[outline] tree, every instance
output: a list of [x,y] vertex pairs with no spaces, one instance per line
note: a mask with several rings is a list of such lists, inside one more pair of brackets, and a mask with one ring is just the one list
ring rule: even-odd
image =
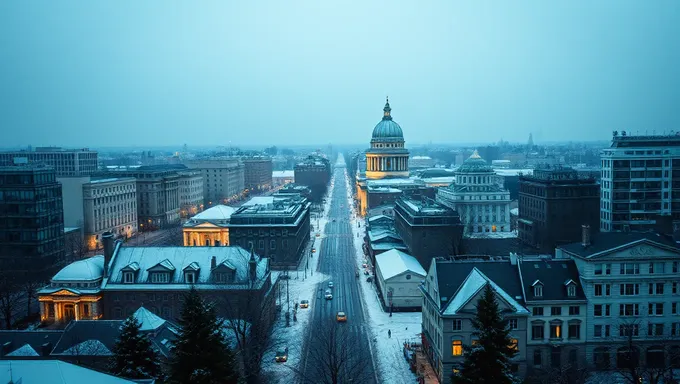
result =
[[465,358],[462,368],[459,373],[453,377],[454,383],[473,384],[508,384],[517,382],[510,369],[510,359],[517,353],[509,335],[510,331],[507,320],[503,318],[493,289],[487,282],[482,296],[476,305],[477,311],[476,315],[472,322],[474,329],[473,334],[477,339],[477,343],[465,350]]
[[134,316],[130,316],[124,321],[120,335],[114,347],[111,365],[111,372],[118,376],[133,379],[145,379],[150,378],[159,379],[161,375],[161,368],[158,362],[159,356],[148,337],[140,333],[141,324]]
[[10,329],[13,323],[13,319],[21,302],[22,296],[22,286],[18,283],[15,275],[3,269],[0,269],[0,313],[4,320],[5,329]]
[[213,304],[205,302],[193,287],[190,292],[185,295],[179,323],[179,333],[177,339],[173,342],[170,375],[170,382],[178,384],[190,383],[195,384],[229,384],[238,382],[238,370],[235,366],[234,359],[226,340],[222,321],[218,320]]

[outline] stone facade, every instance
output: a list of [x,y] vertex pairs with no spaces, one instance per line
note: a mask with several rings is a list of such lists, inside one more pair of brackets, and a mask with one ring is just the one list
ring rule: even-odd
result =
[[85,239],[84,243],[91,251],[102,247],[102,235],[106,232],[112,232],[116,238],[128,238],[135,235],[138,229],[136,179],[133,178],[113,178],[109,179],[96,179],[82,185],[84,223],[83,228]]
[[70,150],[57,147],[38,147],[32,151],[16,151],[0,152],[0,165],[7,165],[27,163],[36,164],[44,164],[53,167],[57,177],[88,176],[97,172],[98,168],[98,152],[87,149]]
[[216,158],[199,159],[186,161],[185,164],[188,168],[200,171],[203,178],[203,184],[204,204],[206,208],[220,204],[227,204],[240,198],[244,192],[245,188],[245,168],[243,163],[240,159],[233,157],[214,157]]
[[183,218],[188,218],[202,211],[204,207],[203,177],[200,171],[184,171],[179,172],[180,178],[179,182],[180,188],[180,216]]
[[269,190],[272,186],[273,170],[272,159],[268,156],[252,156],[250,157],[245,157],[241,158],[244,165],[244,184],[245,188],[252,192],[263,191]]

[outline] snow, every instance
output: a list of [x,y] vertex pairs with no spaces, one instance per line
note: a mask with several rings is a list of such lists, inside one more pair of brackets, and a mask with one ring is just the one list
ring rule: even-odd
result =
[[74,262],[61,269],[52,279],[52,281],[90,281],[102,278],[104,266],[104,256],[98,255],[85,259]]
[[476,268],[473,269],[444,310],[444,315],[454,315],[478,293],[485,285],[488,282],[496,293],[505,301],[514,308],[517,313],[529,314],[529,311],[509,295],[494,282]]
[[383,279],[386,280],[390,278],[409,271],[413,273],[421,276],[424,278],[427,274],[418,261],[414,257],[395,249],[393,249],[376,256],[376,263],[379,267]]
[[231,216],[236,210],[235,208],[224,205],[217,205],[202,212],[196,215],[191,218],[192,221],[199,221],[203,220],[207,221],[212,220],[229,220]]
[[246,202],[242,204],[243,207],[259,205],[268,205],[273,204],[274,200],[274,196],[257,196],[252,198]]
[[156,330],[163,325],[166,321],[151,312],[142,306],[132,315],[141,323],[140,331],[149,331]]
[[272,178],[293,178],[294,176],[294,170],[286,170],[282,171],[272,171]]
[[5,356],[9,357],[32,357],[41,356],[28,344],[24,344],[24,345],[10,353]]
[[77,344],[67,349],[59,355],[82,356],[111,356],[112,352],[99,340],[87,340]]
[[496,239],[517,238],[518,234],[516,230],[513,231],[501,232],[490,232],[470,233],[464,236],[467,238],[478,239],[482,239],[486,238],[491,239]]
[[52,384],[89,384],[93,383],[104,384],[134,384],[134,382],[99,372],[58,360],[4,360],[0,362],[0,382],[5,383],[13,382],[27,384],[31,383]]

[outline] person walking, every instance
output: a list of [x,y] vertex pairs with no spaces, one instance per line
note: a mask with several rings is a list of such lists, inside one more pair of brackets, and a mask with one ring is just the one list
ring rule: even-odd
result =
[[388,338],[391,338],[391,330],[388,330]]

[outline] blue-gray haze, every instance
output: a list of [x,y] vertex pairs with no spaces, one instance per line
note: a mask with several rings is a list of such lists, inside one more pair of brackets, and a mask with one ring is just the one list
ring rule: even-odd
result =
[[532,131],[535,141],[608,139],[613,129],[647,133],[680,130],[680,0],[635,1],[622,0],[576,1],[377,1],[367,0],[251,1],[245,0],[199,1],[41,1],[7,0],[0,2],[0,146],[49,145],[78,146],[280,144],[366,143],[382,114],[385,96],[389,94],[395,120],[402,125],[407,143],[457,143],[505,140],[525,142]]

